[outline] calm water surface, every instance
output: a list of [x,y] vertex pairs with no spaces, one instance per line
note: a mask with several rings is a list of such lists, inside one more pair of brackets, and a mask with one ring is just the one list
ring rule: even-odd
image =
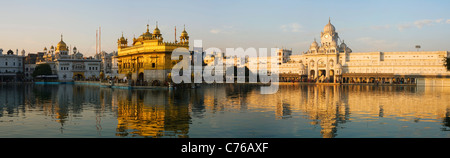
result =
[[14,85],[2,84],[0,88],[0,138],[41,137],[49,138],[68,137],[72,138],[109,137],[145,137],[234,138],[321,138],[380,137],[384,138],[399,137],[429,137],[450,138],[450,87],[433,87],[349,86],[331,86],[281,85],[278,93],[270,95],[261,95],[259,86],[243,85],[224,85],[216,86],[208,85],[198,89],[158,90],[124,90],[82,85],[36,85],[32,84]]

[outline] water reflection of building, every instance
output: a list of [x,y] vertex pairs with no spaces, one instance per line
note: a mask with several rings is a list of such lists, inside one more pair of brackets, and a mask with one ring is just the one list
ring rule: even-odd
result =
[[278,93],[271,95],[261,95],[258,88],[244,88],[244,86],[237,86],[214,88],[204,88],[204,108],[209,112],[227,111],[228,112],[239,112],[245,110],[249,110],[257,112],[274,112],[276,119],[290,119],[305,118],[309,120],[311,125],[320,127],[320,132],[322,137],[328,138],[337,137],[339,129],[346,127],[346,123],[350,122],[375,121],[384,118],[394,119],[398,121],[421,122],[444,122],[448,120],[450,105],[446,103],[446,98],[450,97],[450,88],[441,87],[389,86],[363,86],[359,85],[349,86],[312,86],[290,85],[281,85]]
[[[281,85],[278,93],[271,95],[260,95],[258,86],[240,85],[209,86],[198,89],[188,89],[171,91],[161,90],[123,90],[81,85],[0,85],[0,121],[7,121],[11,117],[20,117],[25,116],[29,119],[37,116],[46,118],[42,123],[45,128],[54,128],[52,124],[60,125],[61,132],[80,127],[87,133],[95,129],[100,132],[109,126],[113,128],[111,132],[117,136],[130,137],[189,137],[191,117],[216,121],[210,117],[222,116],[231,113],[238,114],[233,116],[244,115],[256,113],[264,113],[263,115],[255,115],[249,124],[257,124],[252,127],[245,126],[240,129],[253,128],[266,128],[257,123],[260,116],[275,120],[274,123],[279,123],[277,119],[287,122],[307,121],[312,127],[320,130],[320,137],[338,137],[342,129],[362,123],[377,121],[381,124],[406,121],[405,125],[413,123],[432,122],[431,124],[420,124],[423,125],[436,126],[443,131],[450,131],[450,104],[446,101],[450,96],[450,87],[391,86],[363,86],[359,85],[333,86],[326,86],[314,85],[310,86],[298,85]],[[110,116],[117,125],[103,122],[104,118]],[[267,130],[271,130],[280,124],[267,123]],[[235,122],[244,121],[238,117],[231,120]],[[216,124],[222,127],[229,125],[220,125],[219,123],[228,123],[221,120]],[[96,123],[93,129],[92,123]],[[295,127],[287,127],[291,129]]]
[[138,91],[118,90],[113,92],[113,102],[117,104],[117,117],[118,123],[116,136],[125,136],[164,137],[188,137],[189,123],[190,120],[188,104],[178,103],[174,102],[175,95],[164,90],[162,91]]
[[25,91],[22,91],[22,86],[12,85],[6,85],[0,84],[0,118],[4,116],[4,115],[9,116],[18,116],[19,112],[23,112],[20,110],[24,110],[21,108],[19,108],[19,105],[24,105],[25,101],[25,95],[26,97]]

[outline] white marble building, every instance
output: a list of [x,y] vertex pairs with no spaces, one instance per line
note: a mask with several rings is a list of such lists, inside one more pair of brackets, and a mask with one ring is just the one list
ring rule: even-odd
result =
[[320,45],[315,39],[310,46],[309,50],[300,55],[293,55],[289,57],[290,60],[281,64],[279,71],[281,78],[285,73],[289,77],[298,79],[303,77],[310,81],[317,82],[333,82],[356,83],[402,83],[421,84],[430,78],[449,78],[450,74],[443,65],[443,59],[450,56],[448,51],[434,51],[400,52],[353,52],[339,36],[331,22],[326,25],[321,33],[321,38]]
[[25,52],[23,49],[21,53],[19,56],[19,52],[17,49],[15,55],[12,50],[8,50],[6,54],[3,54],[3,49],[0,49],[0,82],[7,81],[17,81],[23,79],[24,71],[24,61],[25,55],[24,57]]
[[69,82],[75,80],[83,80],[88,79],[99,78],[101,70],[101,59],[95,59],[91,57],[89,58],[84,57],[82,53],[78,52],[76,47],[73,48],[72,52],[69,51],[70,49],[63,40],[61,35],[61,40],[56,47],[51,46],[50,50],[47,50],[47,48],[43,48],[45,53],[42,60],[37,62],[36,64],[48,64],[51,66],[53,74],[57,75],[59,81]]

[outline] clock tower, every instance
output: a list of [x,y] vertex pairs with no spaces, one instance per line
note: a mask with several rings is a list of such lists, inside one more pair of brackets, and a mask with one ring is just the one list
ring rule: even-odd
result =
[[339,39],[338,33],[335,32],[335,28],[331,23],[329,18],[329,23],[325,26],[323,32],[321,32],[321,42],[322,46],[330,46],[332,45],[337,46],[338,37]]

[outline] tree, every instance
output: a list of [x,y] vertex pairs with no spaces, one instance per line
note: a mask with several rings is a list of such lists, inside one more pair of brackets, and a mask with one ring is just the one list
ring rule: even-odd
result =
[[446,57],[444,57],[443,61],[443,65],[446,67],[447,71],[450,71],[450,59]]
[[34,77],[41,75],[52,75],[52,71],[50,65],[48,64],[40,64],[38,65],[37,65],[32,75]]

